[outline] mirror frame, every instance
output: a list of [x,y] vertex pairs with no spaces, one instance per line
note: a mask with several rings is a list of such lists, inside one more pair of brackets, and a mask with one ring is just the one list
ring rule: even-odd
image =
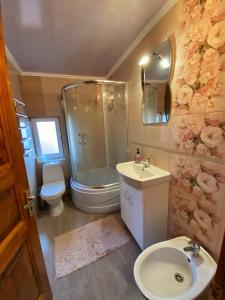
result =
[[[175,55],[176,51],[175,44],[175,35],[173,34],[172,33],[169,37],[160,42],[159,46],[163,41],[168,40],[168,42],[170,46],[171,52],[171,66],[170,73],[168,81],[168,86],[170,93],[170,110],[169,117],[167,122],[151,123],[144,122],[143,117],[143,112],[144,114],[143,107],[143,97],[145,82],[145,70],[146,66],[141,67],[141,83],[142,93],[141,110],[141,114],[142,124],[145,125],[154,125],[152,126],[159,125],[167,125],[169,122],[171,117],[172,109],[172,98],[173,100],[172,93],[171,85],[173,78],[174,74],[175,62]],[[150,50],[153,51],[154,51],[154,49]]]

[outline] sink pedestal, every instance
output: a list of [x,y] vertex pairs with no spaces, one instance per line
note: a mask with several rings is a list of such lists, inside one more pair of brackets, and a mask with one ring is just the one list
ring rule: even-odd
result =
[[121,216],[126,225],[139,245],[142,250],[153,244],[167,239],[167,227],[168,207],[169,185],[169,178],[164,182],[153,182],[147,186],[142,185],[121,175],[120,177],[121,187],[120,191],[121,207]]

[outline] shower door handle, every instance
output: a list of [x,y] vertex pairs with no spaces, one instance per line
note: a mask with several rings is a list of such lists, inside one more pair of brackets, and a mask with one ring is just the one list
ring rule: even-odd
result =
[[87,137],[86,133],[83,133],[83,144],[86,145],[87,143]]
[[82,142],[82,136],[79,132],[78,134],[78,142],[81,146]]

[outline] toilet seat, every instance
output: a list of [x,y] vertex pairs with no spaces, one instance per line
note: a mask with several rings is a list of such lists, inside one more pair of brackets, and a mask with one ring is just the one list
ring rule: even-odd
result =
[[44,200],[48,200],[52,199],[57,198],[63,195],[65,191],[65,185],[64,181],[57,181],[55,182],[47,183],[42,186],[41,191],[41,198]]

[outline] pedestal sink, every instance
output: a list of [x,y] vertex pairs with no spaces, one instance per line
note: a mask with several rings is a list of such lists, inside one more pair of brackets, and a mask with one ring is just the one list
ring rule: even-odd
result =
[[212,279],[215,274],[217,266],[215,262],[205,249],[201,247],[200,253],[198,257],[194,257],[183,250],[189,240],[187,237],[180,237],[171,240],[155,244],[149,247],[139,255],[134,266],[134,275],[136,283],[141,292],[147,299],[156,300],[190,300],[194,299],[203,292]]

